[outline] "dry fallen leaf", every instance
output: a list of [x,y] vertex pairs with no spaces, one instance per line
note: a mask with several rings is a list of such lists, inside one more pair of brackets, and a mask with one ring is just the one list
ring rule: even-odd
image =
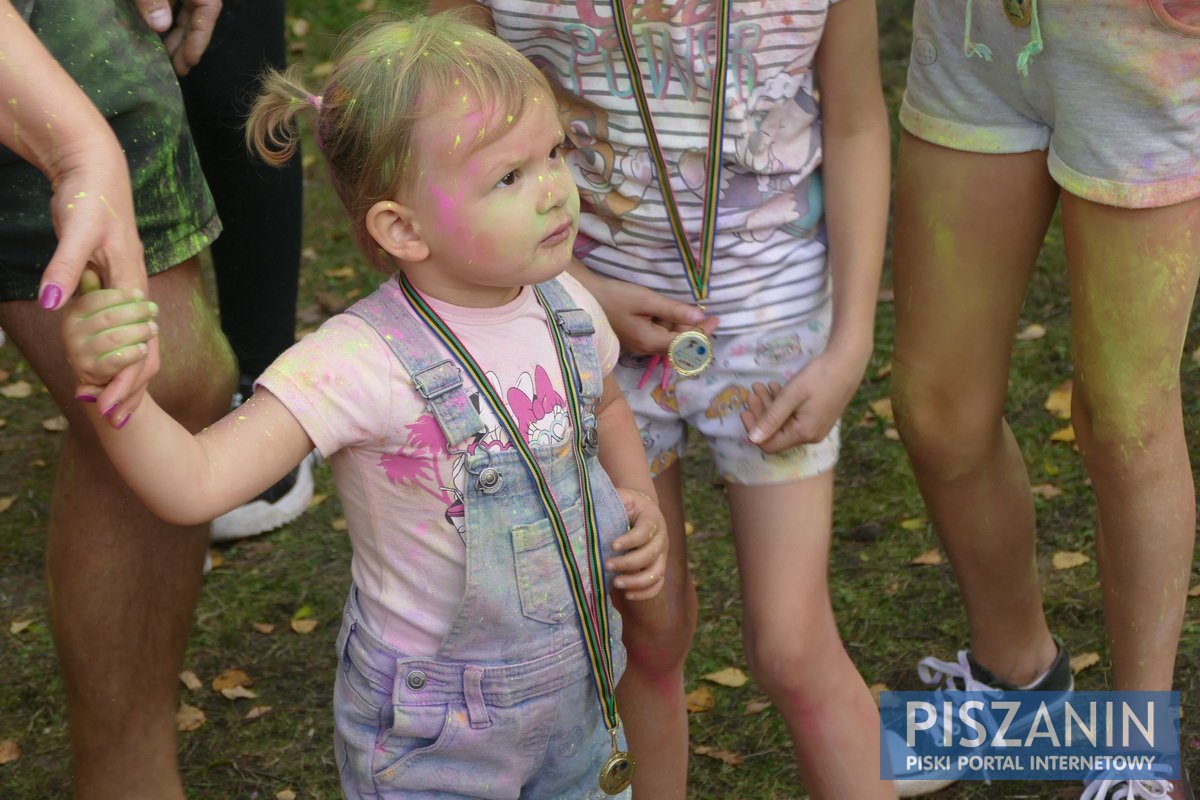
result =
[[940,565],[944,563],[944,557],[939,549],[935,548],[923,553],[917,556],[910,561],[910,565]]
[[1046,499],[1051,499],[1059,496],[1063,494],[1062,490],[1052,484],[1040,484],[1031,486],[1031,491],[1033,495]]
[[297,796],[293,790],[289,789],[283,789],[275,795],[276,800],[296,800]]
[[702,679],[724,686],[733,688],[737,688],[746,684],[748,679],[745,673],[739,669],[734,667],[730,667],[725,669],[703,675]]
[[336,518],[331,523],[331,529],[337,532],[342,532],[348,530],[348,522],[343,518]]
[[6,381],[10,377],[10,373],[6,370],[0,369],[0,381]]
[[890,688],[884,683],[875,683],[870,686],[869,689],[871,695],[876,705],[879,706],[881,693],[885,691],[890,691]]
[[6,511],[15,503],[16,497],[14,496],[5,496],[0,498],[0,513]]
[[324,502],[328,497],[326,494],[317,492],[313,495],[308,507],[310,509],[314,508]]
[[1099,663],[1101,659],[1099,653],[1095,652],[1086,652],[1078,654],[1070,659],[1070,666],[1073,674],[1076,674],[1087,668]]
[[900,437],[899,433],[897,429],[893,427],[890,427],[884,430],[884,437],[890,440],[895,441],[899,441]]
[[744,716],[750,716],[772,707],[772,702],[764,698],[747,702],[744,709]]
[[271,711],[272,707],[263,705],[264,706],[255,706],[251,708],[243,718],[243,719],[248,721],[256,719]]
[[356,10],[363,12],[369,12],[373,11],[376,5],[376,0],[362,0],[355,6]]
[[217,569],[224,565],[224,557],[219,551],[213,550],[209,550],[209,563],[210,569]]
[[240,699],[254,699],[258,697],[257,693],[242,686],[233,686],[235,687],[224,688],[219,692],[227,699],[233,700]]
[[1187,593],[1189,597],[1200,597],[1200,584],[1197,584],[1189,589]]
[[1050,437],[1051,441],[1067,443],[1074,443],[1076,439],[1075,433],[1071,424],[1066,427],[1058,430],[1052,433]]
[[318,625],[317,619],[293,619],[290,624],[293,631],[298,634],[305,635],[312,633]]
[[894,421],[894,416],[890,397],[885,397],[870,402],[870,407],[874,414],[880,418],[890,422]]
[[0,418],[0,429],[4,428],[7,424],[7,420],[4,418]]
[[892,362],[888,361],[883,365],[874,373],[876,378],[880,378],[881,379],[889,376],[892,371]]
[[178,731],[184,732],[195,731],[206,722],[206,715],[202,710],[186,703],[181,703],[175,717],[176,727]]
[[0,764],[6,764],[18,760],[22,754],[18,743],[14,740],[4,740],[0,742]]
[[1043,338],[1046,334],[1046,329],[1041,325],[1033,322],[1024,329],[1016,334],[1015,338],[1019,341],[1033,341]]
[[882,303],[891,302],[894,300],[894,290],[891,288],[882,288],[878,291],[877,298],[878,302]]
[[732,766],[739,766],[744,762],[744,758],[740,755],[726,750],[714,748],[706,746],[699,746],[693,749],[695,754],[719,760]]
[[701,686],[685,696],[686,709],[688,713],[701,713],[709,711],[715,704],[715,699],[711,691],[706,686]]
[[10,634],[15,635],[20,633],[26,630],[33,624],[33,620],[14,620],[9,627]]
[[43,419],[41,423],[43,429],[49,432],[65,432],[69,426],[66,416],[60,415],[48,418]]
[[347,265],[341,267],[325,270],[323,273],[325,277],[336,280],[343,280],[353,278],[358,274],[352,266]]
[[1049,393],[1043,407],[1058,419],[1070,419],[1071,415],[1072,381],[1067,379]]
[[0,388],[0,395],[10,399],[23,399],[27,398],[31,395],[33,390],[32,386],[28,381],[20,380]]
[[912,531],[923,530],[928,524],[926,519],[922,518],[910,518],[903,520],[900,524],[901,528],[908,531]]
[[1090,558],[1085,553],[1077,552],[1060,551],[1055,553],[1052,559],[1052,568],[1055,570],[1064,570],[1076,568],[1089,562]]
[[245,672],[239,669],[230,669],[217,676],[212,682],[212,688],[214,692],[220,692],[225,689],[236,687],[252,685],[253,681]]
[[695,532],[695,525],[689,521],[685,521],[685,536],[692,536]]
[[305,18],[295,18],[291,24],[291,30],[294,36],[301,37],[306,36],[310,29],[310,24]]
[[252,626],[254,630],[262,634],[267,635],[273,633],[276,625],[269,623],[254,622]]
[[196,691],[202,688],[203,684],[195,673],[189,670],[185,670],[179,674],[179,678],[188,690],[192,691]]

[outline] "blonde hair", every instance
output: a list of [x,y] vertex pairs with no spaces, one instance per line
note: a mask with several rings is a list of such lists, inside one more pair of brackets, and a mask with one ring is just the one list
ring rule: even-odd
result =
[[[315,111],[316,141],[328,164],[333,184],[351,219],[353,236],[364,254],[375,266],[390,270],[394,265],[366,231],[365,216],[374,203],[401,196],[412,187],[421,162],[417,134],[420,120],[446,108],[451,97],[473,96],[499,117],[519,118],[530,95],[539,94],[550,100],[553,96],[546,78],[530,62],[498,38],[468,22],[463,14],[450,13],[407,18],[375,17],[355,25],[343,36],[334,54],[333,66],[319,98],[307,90],[296,66],[283,73],[271,71],[263,79],[262,90],[249,115],[246,132],[247,145],[269,163],[280,166],[297,151],[296,114]],[[475,145],[483,144],[498,131],[481,131]]]

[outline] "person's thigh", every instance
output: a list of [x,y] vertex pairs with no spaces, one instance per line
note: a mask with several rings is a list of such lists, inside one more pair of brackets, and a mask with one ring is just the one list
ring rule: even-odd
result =
[[955,413],[955,408],[940,408],[939,397],[959,409],[970,409],[976,419],[999,419],[1003,409],[1014,331],[1032,270],[1059,194],[1047,171],[1045,152],[998,155],[970,153],[931,144],[906,133],[902,138],[897,173],[894,226],[893,265],[896,322],[893,382],[898,415],[924,409],[934,414]]
[[1071,287],[1073,350],[1076,367],[1075,391],[1079,409],[1086,414],[1093,440],[1135,447],[1146,444],[1147,437],[1176,420],[1164,418],[1166,412],[1178,418],[1180,358],[1190,317],[1200,266],[1200,199],[1156,209],[1120,209],[1064,194],[1064,229]]

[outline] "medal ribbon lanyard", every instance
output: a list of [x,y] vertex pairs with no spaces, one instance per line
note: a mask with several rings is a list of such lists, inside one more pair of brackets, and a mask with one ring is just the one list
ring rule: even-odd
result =
[[580,409],[581,405],[572,362],[561,330],[552,318],[552,310],[537,287],[531,287],[545,312],[562,374],[573,434],[571,448],[576,464],[586,531],[590,597],[574,555],[565,521],[533,453],[514,420],[482,369],[451,330],[400,272],[399,284],[404,296],[418,317],[438,340],[445,345],[467,371],[495,413],[526,468],[544,506],[551,525],[577,613],[598,697],[608,730],[615,731],[620,723],[616,705],[610,634],[607,613],[607,589],[604,578],[601,547],[590,482],[583,455],[583,429]]
[[714,0],[716,19],[716,48],[711,80],[711,101],[708,138],[708,154],[699,258],[694,253],[682,221],[671,184],[666,160],[657,136],[643,83],[633,35],[623,0],[612,0],[613,16],[623,57],[629,73],[630,84],[644,127],[669,222],[684,266],[693,296],[698,303],[706,299],[711,272],[718,204],[726,92],[726,73],[731,7],[731,0]]

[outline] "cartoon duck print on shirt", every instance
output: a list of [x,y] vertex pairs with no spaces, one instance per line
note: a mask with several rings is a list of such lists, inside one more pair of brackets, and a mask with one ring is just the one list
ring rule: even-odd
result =
[[[378,463],[391,483],[416,487],[446,505],[445,518],[463,537],[465,530],[465,508],[464,503],[467,475],[467,457],[482,448],[489,450],[507,450],[513,446],[496,415],[479,391],[470,391],[469,400],[479,414],[485,429],[468,442],[465,449],[452,450],[434,416],[425,412],[413,423],[406,425],[406,445],[395,452],[382,455]],[[505,389],[496,373],[488,372],[487,377],[495,392],[506,399],[506,405],[525,441],[533,448],[553,447],[566,442],[571,434],[570,418],[562,395],[555,389],[545,368],[539,365],[532,373],[522,372],[513,385]]]

